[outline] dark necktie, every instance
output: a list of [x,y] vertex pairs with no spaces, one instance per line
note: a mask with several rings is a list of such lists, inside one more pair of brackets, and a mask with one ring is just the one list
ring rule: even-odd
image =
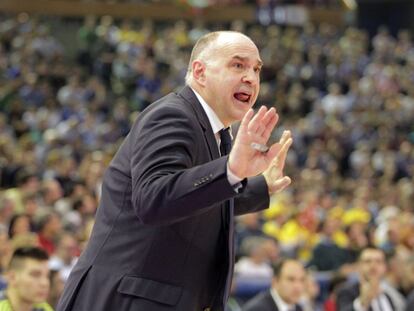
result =
[[220,141],[221,139],[220,146],[220,152],[222,156],[225,155],[229,154],[231,149],[231,143],[230,128],[225,128],[221,130],[220,129],[219,135],[220,133]]
[[[224,299],[223,303],[226,304],[230,291],[233,273],[234,259],[234,227],[233,223],[234,205],[234,199],[230,199],[226,202],[225,207],[223,214],[223,220],[225,228],[229,230],[229,243],[228,241],[229,262],[228,273],[226,278],[226,282],[224,294]],[[219,131],[220,137],[220,150],[221,156],[228,155],[230,152],[232,144],[230,132],[230,128],[225,128]]]

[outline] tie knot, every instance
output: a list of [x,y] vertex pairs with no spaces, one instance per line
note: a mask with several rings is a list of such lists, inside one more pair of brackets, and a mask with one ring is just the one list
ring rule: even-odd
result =
[[231,148],[231,141],[230,128],[228,127],[223,129],[219,131],[220,137],[220,149],[221,155],[226,155],[230,152]]

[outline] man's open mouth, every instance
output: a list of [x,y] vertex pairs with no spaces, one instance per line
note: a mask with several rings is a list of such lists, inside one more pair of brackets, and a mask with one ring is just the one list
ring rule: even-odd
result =
[[246,103],[250,102],[251,94],[246,93],[242,92],[237,92],[235,93],[234,94],[234,98],[238,100],[239,101]]

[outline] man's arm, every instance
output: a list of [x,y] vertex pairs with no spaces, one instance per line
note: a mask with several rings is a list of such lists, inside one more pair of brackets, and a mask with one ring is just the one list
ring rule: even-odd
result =
[[268,208],[270,200],[267,183],[263,175],[259,175],[248,179],[247,184],[243,192],[235,198],[234,211],[237,216],[249,213],[256,212]]
[[132,182],[132,202],[137,215],[146,224],[162,224],[174,222],[206,212],[215,205],[237,195],[227,178],[227,156],[199,165],[198,161],[199,153],[208,152],[207,146],[203,147],[204,138],[197,120],[189,114],[184,114],[182,105],[175,103],[154,109],[142,117],[134,126],[128,138]]

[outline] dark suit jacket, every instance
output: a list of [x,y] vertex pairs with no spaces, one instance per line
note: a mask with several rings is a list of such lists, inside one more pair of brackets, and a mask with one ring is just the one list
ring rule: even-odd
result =
[[405,311],[410,311],[414,310],[414,291],[411,291],[407,297],[406,302],[406,307]]
[[347,283],[339,289],[337,295],[336,301],[336,305],[337,311],[353,311],[354,309],[353,304],[354,300],[359,296],[360,289],[359,291],[359,283]]
[[[270,292],[270,290],[268,290],[268,291],[260,293],[250,300],[242,307],[242,311],[279,311],[279,309],[276,304]],[[296,311],[302,311],[302,308],[298,305],[296,305],[295,310]]]
[[169,94],[141,113],[104,175],[101,200],[91,238],[68,280],[57,310],[96,311],[119,311],[128,310],[159,311],[166,310],[197,311],[209,307],[213,310],[223,310],[223,297],[228,271],[232,268],[229,253],[233,243],[229,238],[229,221],[233,221],[234,215],[223,217],[227,200],[234,198],[234,210],[237,215],[267,208],[269,203],[268,191],[264,178],[260,176],[250,179],[245,183],[241,194],[237,194],[228,182],[226,170],[227,157],[220,157],[216,140],[205,112],[190,88],[186,87],[178,94]]

